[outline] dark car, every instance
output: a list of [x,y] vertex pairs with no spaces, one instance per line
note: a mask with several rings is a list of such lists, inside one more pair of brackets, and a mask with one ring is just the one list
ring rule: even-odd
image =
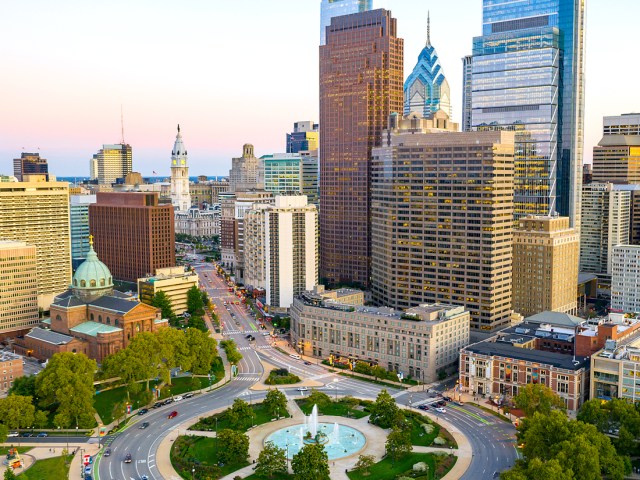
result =
[[429,407],[426,405],[420,405],[417,407],[421,410],[425,411],[429,410]]
[[147,413],[148,413],[148,409],[144,408],[138,411],[138,415],[143,415]]
[[172,397],[167,399],[162,403],[164,405],[168,405],[172,403],[173,401]]
[[305,361],[304,364],[307,365],[312,365],[312,363],[308,361]]
[[172,411],[168,416],[167,418],[170,419],[175,418],[178,414],[178,412],[176,411]]
[[124,463],[132,463],[132,456],[129,452],[125,457],[124,459]]
[[92,480],[92,476],[88,474],[85,474],[84,479],[85,480]]
[[451,401],[451,398],[447,396],[444,395],[442,396],[443,400],[448,401],[448,402]]
[[152,408],[156,409],[162,406],[163,406],[164,403],[162,402],[157,402],[152,406]]
[[111,455],[111,451],[110,449],[106,449],[103,454],[103,456],[108,457]]
[[439,407],[443,407],[447,405],[446,401],[442,400],[440,401],[439,401],[435,404]]
[[194,394],[193,392],[188,392],[190,393],[186,393],[184,396],[185,399],[191,398],[195,395]]
[[249,334],[250,335],[246,335],[245,338],[247,339],[251,339],[252,336]]
[[24,432],[26,433],[22,433],[21,436],[24,437],[29,438],[27,437],[32,437],[35,435],[29,432]]
[[42,438],[48,437],[48,434],[45,432],[41,432],[36,436]]
[[145,429],[150,426],[149,422],[143,422],[139,427],[139,429]]

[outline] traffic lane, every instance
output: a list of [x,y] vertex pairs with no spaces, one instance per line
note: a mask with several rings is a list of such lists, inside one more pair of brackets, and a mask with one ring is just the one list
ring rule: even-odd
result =
[[46,437],[38,437],[36,432],[33,437],[25,437],[21,436],[15,437],[8,437],[5,443],[14,445],[23,444],[28,444],[31,446],[36,447],[41,443],[47,445],[61,443],[88,443],[91,437],[80,435],[76,436],[72,435],[65,436],[57,435],[49,435]]

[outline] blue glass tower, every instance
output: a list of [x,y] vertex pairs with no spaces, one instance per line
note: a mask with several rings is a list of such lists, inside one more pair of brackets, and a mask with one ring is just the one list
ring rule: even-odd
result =
[[489,129],[507,129],[516,131],[515,206],[516,218],[528,214],[550,214],[556,212],[570,217],[572,226],[579,226],[583,138],[584,85],[583,81],[585,0],[483,0],[483,36],[474,38],[471,83],[471,127],[476,130]]
[[326,29],[331,23],[331,18],[355,13],[373,10],[373,0],[321,0],[321,27],[320,44],[321,46],[326,44]]
[[428,15],[427,24],[427,40],[425,46],[419,55],[417,64],[404,83],[404,116],[416,111],[426,117],[440,109],[444,110],[451,118],[450,87],[444,75],[437,53],[430,40],[430,18]]

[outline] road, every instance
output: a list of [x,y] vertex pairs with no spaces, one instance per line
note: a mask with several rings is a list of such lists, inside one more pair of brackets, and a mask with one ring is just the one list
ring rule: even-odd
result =
[[[143,474],[154,480],[160,480],[155,459],[156,451],[161,440],[172,430],[173,426],[190,418],[196,418],[213,409],[228,407],[237,396],[253,402],[262,400],[266,392],[250,392],[249,387],[258,381],[263,372],[262,359],[274,365],[289,368],[298,376],[314,379],[326,385],[320,389],[332,395],[350,395],[374,399],[383,387],[371,383],[335,375],[316,365],[307,365],[273,348],[270,343],[270,338],[260,334],[259,326],[244,305],[230,305],[228,311],[223,303],[238,300],[210,267],[197,267],[201,280],[214,303],[223,327],[223,336],[235,339],[243,356],[239,366],[239,374],[232,381],[216,390],[150,411],[146,415],[134,417],[127,430],[107,440],[112,454],[99,460],[99,480],[138,480]],[[482,411],[469,406],[457,407],[450,405],[443,417],[457,427],[470,441],[474,454],[470,467],[462,478],[466,480],[480,480],[493,478],[493,474],[511,466],[517,457],[513,439],[514,430],[512,426]],[[403,390],[386,388],[399,403],[407,405],[411,401],[414,406],[432,400],[422,393],[408,393]],[[131,453],[133,461],[130,465],[122,462],[127,453]],[[168,412],[178,410],[178,418],[167,419]],[[149,422],[149,427],[143,430],[137,427],[142,421]],[[294,389],[284,390],[287,396],[300,394]],[[251,332],[256,340],[252,342],[245,338]]]

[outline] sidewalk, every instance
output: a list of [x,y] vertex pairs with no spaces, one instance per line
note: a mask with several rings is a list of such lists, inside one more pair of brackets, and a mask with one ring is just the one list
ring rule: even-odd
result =
[[[31,444],[18,446],[16,442],[14,443],[9,441],[2,445],[7,446],[16,446],[23,462],[23,467],[14,471],[17,475],[27,471],[36,461],[62,456],[63,450],[67,448],[67,443],[46,444],[46,446],[35,446],[25,453],[21,453],[25,448],[29,448]],[[78,454],[73,457],[69,470],[70,474],[69,478],[73,480],[80,478],[81,455],[82,451],[95,455],[97,452],[97,444],[94,451],[89,449],[94,446],[86,443],[78,444],[68,443],[69,452],[73,452],[79,448]],[[8,467],[0,463],[0,478],[3,478],[5,472]],[[73,471],[76,475],[71,475]]]

